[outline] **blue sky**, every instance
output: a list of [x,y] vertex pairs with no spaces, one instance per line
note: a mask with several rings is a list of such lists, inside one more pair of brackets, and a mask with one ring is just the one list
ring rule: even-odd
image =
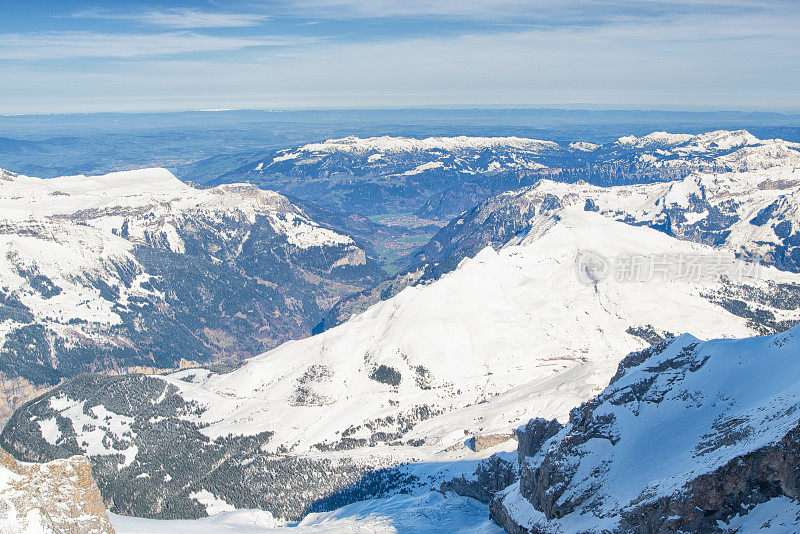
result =
[[184,1],[102,2],[36,0],[0,1],[0,114],[20,113],[245,108],[279,109],[456,106],[585,106],[658,109],[724,109],[800,111],[800,3],[796,0],[751,1],[727,0],[576,0],[404,0],[336,0],[188,2]]

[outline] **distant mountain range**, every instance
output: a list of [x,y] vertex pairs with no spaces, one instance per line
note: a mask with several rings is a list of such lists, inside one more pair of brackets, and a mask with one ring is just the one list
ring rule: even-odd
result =
[[800,144],[773,139],[761,140],[747,132],[722,130],[699,135],[655,133],[639,138],[628,135],[604,146],[582,141],[561,145],[555,142],[511,137],[443,137],[420,139],[384,137],[362,139],[351,137],[269,152],[237,168],[205,182],[211,184],[247,182],[314,202],[328,209],[367,215],[412,212],[423,218],[449,220],[494,194],[530,185],[543,178],[566,182],[582,181],[602,186],[669,181],[682,178],[697,170],[720,172],[754,170],[779,164],[800,165],[797,149]]
[[[682,239],[724,248],[740,256],[752,258],[791,272],[800,272],[800,153],[796,144],[775,141],[760,142],[745,132],[715,132],[699,136],[653,134],[640,138],[623,138],[619,142],[635,151],[644,146],[642,157],[669,149],[681,157],[660,159],[658,165],[683,167],[693,157],[698,169],[682,179],[669,182],[623,186],[600,187],[585,183],[568,184],[542,179],[529,187],[492,197],[450,221],[423,247],[406,258],[409,267],[375,287],[349,297],[336,305],[315,330],[320,331],[338,324],[377,301],[393,296],[407,286],[426,283],[455,268],[462,259],[473,255],[486,246],[500,247],[529,231],[534,215],[543,211],[554,212],[566,206],[576,206],[630,224],[650,227]],[[725,155],[705,158],[711,144],[725,147]],[[732,152],[726,151],[743,143],[752,143]],[[702,158],[688,155],[703,153]]]

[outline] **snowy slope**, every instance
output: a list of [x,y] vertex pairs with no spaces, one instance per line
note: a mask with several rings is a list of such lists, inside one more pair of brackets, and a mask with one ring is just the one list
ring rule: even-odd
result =
[[507,193],[507,202],[532,206],[540,205],[547,199],[557,198],[559,205],[573,205],[596,211],[606,216],[634,224],[641,224],[660,229],[677,237],[723,247],[735,253],[750,257],[760,257],[765,261],[786,270],[800,271],[800,167],[776,166],[764,170],[720,173],[696,172],[679,181],[652,184],[603,188],[584,184],[568,185],[545,180],[526,191]]
[[[193,369],[158,378],[124,377],[112,381],[89,378],[68,383],[17,413],[2,441],[22,457],[42,459],[88,451],[101,472],[101,487],[125,512],[158,517],[194,517],[226,507],[270,509],[277,517],[298,519],[310,511],[327,510],[383,492],[395,492],[428,479],[429,474],[407,473],[416,483],[377,469],[402,463],[472,461],[481,453],[468,450],[464,441],[509,442],[513,429],[533,416],[566,420],[571,409],[604,389],[622,357],[674,333],[690,332],[702,338],[742,337],[781,330],[800,319],[800,275],[790,272],[797,226],[798,176],[791,165],[779,165],[747,172],[692,172],[680,181],[606,188],[541,180],[535,186],[500,195],[452,221],[433,245],[446,258],[474,246],[480,252],[434,282],[412,286],[332,329],[311,338],[285,343],[229,372]],[[604,269],[611,266],[656,261],[667,257],[668,268],[697,261],[724,269],[699,276],[648,275],[627,281]],[[702,147],[717,143],[732,152],[760,146],[720,138],[680,141]],[[734,253],[750,257],[760,254],[783,270],[732,259]],[[576,260],[604,260],[588,270]],[[193,461],[174,461],[187,452]]]
[[[2,439],[16,453],[37,458],[88,450],[103,469],[101,488],[122,492],[130,484],[149,484],[140,474],[152,476],[158,495],[196,515],[196,495],[204,490],[234,506],[256,502],[282,517],[297,517],[310,503],[343,503],[364,493],[338,494],[353,483],[353,478],[337,478],[345,468],[354,473],[404,462],[449,461],[473,457],[463,444],[468,436],[483,436],[496,441],[510,440],[512,430],[533,416],[566,419],[572,407],[600,392],[616,370],[621,357],[668,333],[690,331],[702,337],[749,336],[762,325],[717,303],[719,293],[753,309],[757,318],[768,313],[781,320],[798,321],[798,310],[766,299],[775,284],[799,284],[800,276],[765,267],[755,273],[729,255],[722,257],[738,275],[735,284],[716,276],[699,278],[650,276],[628,281],[609,276],[586,281],[586,273],[575,266],[584,251],[599,251],[608,258],[670,256],[720,259],[719,250],[674,238],[653,229],[628,225],[578,208],[537,216],[528,233],[498,251],[488,248],[432,284],[407,289],[340,326],[311,338],[288,342],[225,374],[193,369],[160,378],[123,377],[112,383],[75,380],[16,413]],[[175,467],[173,438],[194,450],[195,462]],[[50,436],[44,431],[60,421],[76,432]],[[137,502],[128,512],[155,514],[149,500]],[[291,485],[322,472],[327,474],[302,490]],[[167,493],[157,480],[180,477]],[[212,477],[205,462],[226,462]],[[175,436],[165,441],[150,442],[158,435]],[[166,426],[150,429],[149,420]]]
[[[210,425],[204,432],[213,436],[269,429],[275,432],[269,446],[308,450],[315,444],[335,444],[344,430],[392,415],[398,417],[419,405],[449,412],[456,408],[464,417],[444,416],[409,432],[408,440],[419,436],[442,448],[456,443],[466,428],[472,432],[507,430],[522,420],[512,399],[522,400],[541,417],[565,417],[571,407],[605,384],[616,368],[618,356],[644,346],[643,341],[625,331],[630,327],[652,325],[656,331],[693,331],[704,337],[748,335],[754,331],[743,318],[730,314],[700,295],[716,288],[718,282],[668,280],[631,283],[608,280],[596,286],[584,284],[575,273],[575,259],[582,250],[597,250],[612,258],[620,255],[715,254],[709,248],[676,240],[654,230],[631,227],[591,213],[567,209],[558,220],[543,216],[523,241],[496,252],[490,247],[432,285],[410,288],[339,327],[311,339],[292,342],[248,362],[243,368],[225,375],[211,375],[190,386],[176,379],[170,379],[189,397],[208,407],[201,420]],[[370,377],[382,364],[400,374],[397,386]],[[767,276],[776,280],[797,281],[799,277],[769,270]],[[369,439],[372,433],[364,428],[352,437]],[[385,424],[382,431],[398,433],[398,424]],[[490,399],[494,401],[483,410],[480,403]]]
[[[701,342],[689,334],[625,360],[611,385],[596,398],[572,412],[569,425],[543,445],[536,455],[525,459],[520,483],[508,489],[495,505],[495,517],[502,517],[500,502],[514,522],[535,532],[585,532],[632,531],[645,523],[664,531],[713,531],[729,522],[742,533],[757,529],[771,514],[776,514],[775,524],[785,524],[785,532],[799,529],[796,510],[797,488],[794,477],[797,458],[800,392],[796,378],[800,370],[800,324],[785,333],[756,338]],[[752,510],[753,518],[741,518]]]
[[462,258],[472,256],[486,246],[499,248],[530,231],[533,221],[542,213],[555,214],[565,207],[594,211],[614,220],[654,228],[678,238],[707,244],[793,272],[800,272],[800,167],[781,165],[779,160],[769,169],[741,172],[694,172],[680,180],[660,183],[602,187],[584,183],[570,184],[544,179],[529,187],[504,193],[490,198],[452,220],[415,254],[409,268],[370,291],[350,296],[332,308],[322,324],[326,328],[340,324],[357,311],[363,311],[368,305],[395,295],[406,286],[427,283],[454,269]]
[[344,532],[370,534],[424,534],[437,531],[444,531],[455,534],[502,534],[503,530],[490,520],[484,506],[471,499],[454,495],[442,495],[438,493],[427,493],[423,495],[406,496],[400,495],[384,499],[358,502],[330,512],[312,514],[296,525],[282,525],[267,512],[256,510],[243,510],[218,514],[205,519],[177,521],[151,520],[110,514],[117,534],[336,534]]

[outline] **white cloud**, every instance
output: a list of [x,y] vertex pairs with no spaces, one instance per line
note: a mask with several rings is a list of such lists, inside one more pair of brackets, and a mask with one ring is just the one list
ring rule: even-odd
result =
[[796,10],[796,0],[775,0],[768,2],[749,0],[402,0],[284,0],[284,9],[331,19],[435,16],[465,18],[493,21],[541,22],[556,21],[563,24],[578,22],[589,22],[596,23],[626,16],[650,18],[679,13],[722,13],[733,10],[781,12],[790,9]]
[[205,108],[252,107],[283,108],[428,106],[433,105],[553,105],[590,104],[648,108],[701,106],[717,109],[796,108],[800,76],[796,69],[786,68],[800,60],[800,48],[790,20],[782,23],[760,18],[749,18],[717,25],[687,17],[670,26],[622,22],[610,26],[554,28],[543,30],[347,43],[343,42],[257,51],[245,58],[228,58],[224,61],[167,59],[144,62],[117,62],[108,70],[77,73],[72,77],[31,71],[20,87],[6,86],[6,102],[0,108],[8,112],[19,112],[9,98],[28,104],[38,97],[42,107],[52,106],[51,94],[79,94],[72,110],[103,106],[107,109]]
[[[135,109],[251,107],[356,107],[448,105],[564,105],[584,103],[638,107],[779,108],[796,110],[800,97],[800,38],[789,6],[783,14],[776,10],[693,13],[673,13],[668,17],[613,16],[598,24],[509,25],[504,31],[476,31],[457,34],[431,32],[430,36],[411,38],[396,35],[372,36],[372,40],[320,39],[315,43],[302,38],[211,37],[185,31],[151,35],[65,34],[0,34],[0,59],[100,57],[134,58],[152,56],[148,61],[69,62],[56,71],[14,62],[0,63],[0,79],[9,79],[0,98],[0,111],[17,113],[38,102],[39,109]],[[183,51],[229,50],[225,55],[173,57]],[[359,0],[306,0],[331,4]],[[464,0],[467,8],[475,10],[480,2]]]
[[73,14],[74,18],[113,19],[128,20],[141,23],[170,28],[182,29],[201,28],[227,28],[257,26],[271,17],[263,14],[212,12],[186,8],[179,9],[141,11],[137,13],[114,13],[102,11],[83,11]]
[[0,34],[0,60],[44,60],[78,58],[137,58],[155,56],[166,56],[185,53],[240,50],[249,47],[280,46],[292,46],[316,41],[317,39],[286,36],[276,37],[256,37],[248,38],[208,36],[191,32],[178,32],[151,34],[117,34],[90,32],[47,32],[43,33],[15,33]]

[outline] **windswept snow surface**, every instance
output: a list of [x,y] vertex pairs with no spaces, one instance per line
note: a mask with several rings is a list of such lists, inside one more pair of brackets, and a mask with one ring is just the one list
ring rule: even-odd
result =
[[505,532],[489,519],[486,507],[475,500],[455,495],[428,492],[416,495],[398,495],[387,498],[358,502],[330,512],[311,514],[295,525],[283,525],[266,512],[258,510],[242,510],[218,514],[201,520],[164,521],[135,518],[109,514],[117,534],[336,534],[340,533],[387,534],[425,534],[433,532],[446,532],[456,534],[501,534]]

